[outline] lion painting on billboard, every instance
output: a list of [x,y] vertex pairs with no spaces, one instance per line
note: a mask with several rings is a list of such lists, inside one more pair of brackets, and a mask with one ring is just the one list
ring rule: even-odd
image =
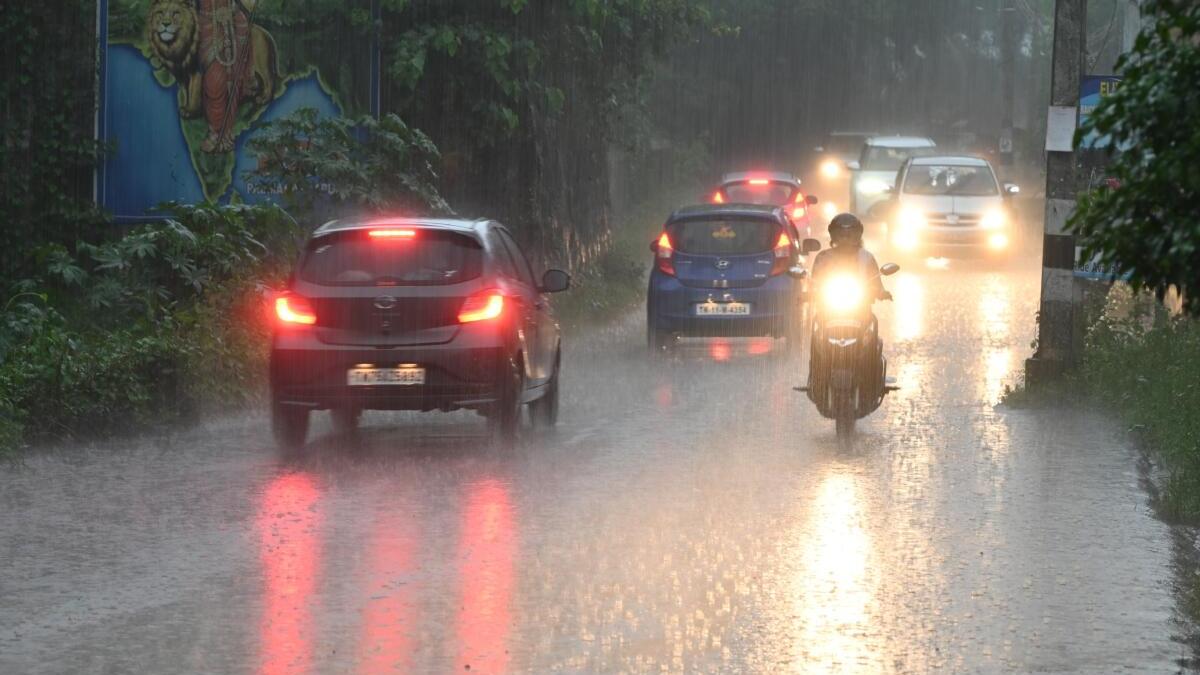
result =
[[279,90],[280,78],[277,63],[277,49],[272,35],[253,21],[254,0],[152,0],[147,17],[147,36],[152,54],[179,84],[179,115],[188,119],[203,116],[208,123],[209,132],[200,149],[207,153],[226,153],[234,148],[234,128],[240,104],[248,103],[260,108],[270,102]]

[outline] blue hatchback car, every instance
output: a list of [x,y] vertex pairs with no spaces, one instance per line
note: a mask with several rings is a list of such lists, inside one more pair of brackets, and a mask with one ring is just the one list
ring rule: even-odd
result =
[[800,320],[801,280],[792,271],[802,255],[820,247],[815,240],[798,241],[798,232],[782,207],[745,204],[714,204],[685,207],[670,215],[659,238],[650,245],[656,260],[650,276],[647,305],[647,335],[649,348],[657,353],[671,346],[677,337],[744,337],[767,336],[790,339],[793,343],[804,334]]

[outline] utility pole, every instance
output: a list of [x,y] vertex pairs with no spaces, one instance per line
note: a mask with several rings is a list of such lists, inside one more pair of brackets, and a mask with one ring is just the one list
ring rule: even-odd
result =
[[[1077,359],[1076,318],[1079,301],[1074,275],[1075,257],[1075,237],[1065,232],[1065,224],[1075,210],[1078,185],[1074,150],[1046,150],[1046,199],[1044,224],[1042,277],[1037,350],[1026,363],[1026,385],[1032,387],[1058,376]],[[1081,80],[1086,54],[1086,0],[1055,0],[1050,115],[1048,124],[1054,124],[1054,109],[1073,108],[1077,119]]]

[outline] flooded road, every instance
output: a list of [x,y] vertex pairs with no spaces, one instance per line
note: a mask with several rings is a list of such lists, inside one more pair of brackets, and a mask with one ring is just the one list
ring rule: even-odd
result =
[[566,345],[564,423],[555,435],[537,435],[511,453],[486,448],[479,417],[368,414],[358,438],[333,437],[323,419],[305,457],[286,461],[273,451],[263,417],[251,413],[176,436],[96,449],[42,453],[0,473],[0,672],[577,672],[600,671],[741,672],[1175,672],[1184,649],[1176,642],[1169,529],[1151,516],[1136,468],[1137,455],[1109,420],[1082,412],[1014,411],[993,407],[1030,352],[1039,272],[961,265],[905,271],[887,281],[897,300],[877,307],[898,392],[860,426],[852,449],[839,446],[831,423],[790,387],[804,381],[806,356],[783,356],[769,340],[688,341],[673,360],[647,360],[640,313]]

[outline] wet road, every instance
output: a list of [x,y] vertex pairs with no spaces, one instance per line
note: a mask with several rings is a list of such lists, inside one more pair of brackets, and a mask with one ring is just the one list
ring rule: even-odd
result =
[[44,453],[0,472],[0,672],[549,672],[553,671],[790,672],[1173,672],[1183,654],[1175,633],[1170,535],[1149,513],[1132,450],[1108,420],[1080,412],[1011,411],[993,406],[1028,352],[1037,300],[1037,271],[974,269],[905,271],[888,282],[898,301],[878,308],[893,372],[903,389],[862,425],[853,449],[839,447],[832,429],[791,386],[804,379],[805,357],[784,358],[765,340],[689,342],[673,362],[650,364],[645,358],[639,314],[568,346],[563,428],[508,454],[483,448],[483,425],[471,416],[368,415],[359,439],[331,437],[322,419],[307,457],[286,463],[274,454],[260,416],[228,419],[182,435],[97,449]]

